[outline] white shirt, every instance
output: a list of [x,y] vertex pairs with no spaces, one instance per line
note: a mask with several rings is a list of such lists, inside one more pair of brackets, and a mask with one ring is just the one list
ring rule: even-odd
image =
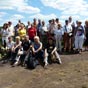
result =
[[11,49],[14,45],[14,42],[12,40],[11,42],[7,42],[7,49]]
[[1,32],[2,37],[8,37],[9,33],[8,29],[4,30],[6,29],[2,29]]
[[48,32],[48,30],[46,26],[42,26],[41,29],[41,34],[43,35],[47,34],[44,32]]
[[9,32],[9,36],[13,36],[14,35],[14,31],[15,31],[13,26],[11,25],[12,26],[8,27]]
[[68,33],[72,32],[72,27],[69,23],[67,26],[66,24],[63,28],[64,32]]
[[58,35],[62,36],[63,34],[63,30],[61,29],[63,28],[54,30],[54,34],[57,35]]

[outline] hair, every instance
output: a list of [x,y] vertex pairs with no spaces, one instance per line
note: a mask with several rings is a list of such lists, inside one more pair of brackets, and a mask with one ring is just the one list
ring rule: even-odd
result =
[[20,37],[18,36],[15,38],[20,40]]
[[38,39],[39,41],[39,37],[37,36],[35,36],[34,39]]

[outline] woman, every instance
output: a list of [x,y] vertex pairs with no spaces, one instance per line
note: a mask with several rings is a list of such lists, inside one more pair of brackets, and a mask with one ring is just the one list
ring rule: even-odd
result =
[[84,40],[84,29],[82,25],[81,26],[82,22],[80,21],[78,21],[77,26],[75,32],[75,46],[76,52],[77,52],[81,53],[82,51]]
[[6,22],[3,26],[2,30],[1,30],[0,34],[2,37],[2,44],[4,47],[5,49],[6,45],[6,44],[8,41],[9,34],[8,25]]
[[22,48],[21,46],[22,42],[20,41],[20,37],[18,35],[16,38],[16,43],[15,41],[13,48],[12,46],[12,50],[11,53],[12,51],[11,62],[12,67],[13,66],[18,64],[19,60],[20,57],[16,58],[17,57],[19,52]]
[[31,28],[28,29],[28,34],[29,38],[33,43],[34,41],[34,37],[36,36],[37,32],[36,28],[32,25],[34,24],[31,24]]
[[25,25],[22,23],[19,25],[18,34],[22,40],[22,37],[23,39],[26,34],[26,32]]
[[41,43],[39,38],[40,37],[36,36],[34,38],[34,44],[32,46],[33,55],[35,58],[37,62],[37,65],[40,61],[41,63],[39,64],[42,64],[44,60],[42,47],[42,43]]

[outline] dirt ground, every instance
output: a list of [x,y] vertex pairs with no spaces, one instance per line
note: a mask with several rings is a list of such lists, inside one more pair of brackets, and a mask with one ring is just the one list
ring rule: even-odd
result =
[[83,52],[82,54],[68,55],[60,55],[60,56],[62,59],[63,64],[61,65],[55,64],[49,65],[47,69],[42,68],[44,67],[38,66],[37,67],[37,68],[33,70],[30,70],[26,69],[23,67],[17,66],[19,67],[12,67],[8,64],[0,65],[0,88],[88,88],[88,52]]

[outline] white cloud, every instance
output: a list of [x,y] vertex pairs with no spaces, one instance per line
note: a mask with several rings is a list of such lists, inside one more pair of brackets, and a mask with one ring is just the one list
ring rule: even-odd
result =
[[31,13],[39,13],[40,11],[40,9],[35,7],[29,6],[27,2],[29,1],[27,0],[0,0],[0,9],[11,9],[16,10],[20,12]]
[[[61,11],[61,15],[64,16],[62,15],[66,16],[70,16],[70,15],[74,17],[76,16],[76,18],[78,18],[84,16],[85,17],[86,16],[87,18],[88,14],[88,2],[85,0],[41,0],[42,3],[46,6],[48,6],[56,9],[60,11]],[[62,16],[62,18],[63,18],[63,17]]]
[[17,14],[15,14],[9,17],[7,18],[9,19],[4,20],[3,24],[5,22],[11,21],[15,26],[17,24],[18,20],[21,20],[25,18],[23,15]]
[[28,18],[35,18],[45,20],[53,19],[57,17],[54,13],[47,15],[39,14],[33,15]]
[[14,19],[18,19],[16,20],[22,19],[25,17],[19,14],[15,14],[10,18]]
[[35,13],[39,13],[40,11],[40,9],[32,7],[33,6],[21,6],[23,7],[19,7],[18,10],[19,12],[23,12],[31,14]]

